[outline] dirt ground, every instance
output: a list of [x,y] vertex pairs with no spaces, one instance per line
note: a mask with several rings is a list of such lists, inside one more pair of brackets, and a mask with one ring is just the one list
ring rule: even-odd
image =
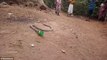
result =
[[[8,8],[0,8],[0,57],[14,57],[14,60],[107,60],[107,24],[103,24],[102,22],[96,21],[85,21],[85,18],[83,17],[68,17],[63,13],[60,14],[60,16],[56,16],[58,15],[54,14],[54,11],[40,11],[33,8],[24,8],[16,6],[11,6]],[[45,32],[44,38],[37,35],[37,33],[32,30],[29,26],[32,24],[36,23],[37,22],[49,24],[54,30],[53,31]],[[9,17],[8,13],[13,13],[13,16]],[[34,44],[34,47],[31,46],[31,44]]]

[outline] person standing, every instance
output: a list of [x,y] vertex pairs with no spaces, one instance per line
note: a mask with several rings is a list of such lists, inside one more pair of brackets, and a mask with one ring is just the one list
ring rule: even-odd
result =
[[89,19],[90,19],[93,13],[95,8],[95,4],[96,0],[90,0],[89,2],[88,11],[88,15]]
[[55,7],[55,12],[58,16],[59,15],[61,8],[62,1],[60,0],[55,0],[56,8]]
[[103,20],[105,20],[107,12],[107,0],[100,5],[99,14],[98,18],[99,20],[103,18]]
[[73,11],[74,7],[73,9],[75,1],[76,0],[71,0],[67,1],[69,2],[68,12],[68,16],[73,16]]

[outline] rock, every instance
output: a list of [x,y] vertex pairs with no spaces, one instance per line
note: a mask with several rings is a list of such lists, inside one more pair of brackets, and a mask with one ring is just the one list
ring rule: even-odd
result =
[[36,45],[32,44],[31,43],[31,47],[34,47]]
[[62,53],[66,53],[66,51],[62,49],[61,51]]
[[8,13],[8,18],[10,18],[13,14],[14,13]]
[[2,5],[9,5],[5,2],[1,2],[3,3],[0,3]]
[[8,8],[9,6],[6,2],[2,2],[1,4],[0,2],[0,8]]
[[8,13],[7,16],[7,18],[13,20],[17,20],[17,16],[15,15],[13,14],[15,13]]
[[40,10],[46,10],[47,8],[43,5],[41,5],[40,8]]

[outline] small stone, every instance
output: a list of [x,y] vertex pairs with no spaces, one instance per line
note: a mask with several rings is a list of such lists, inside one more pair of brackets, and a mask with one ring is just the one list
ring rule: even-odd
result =
[[31,44],[31,47],[34,47],[34,44]]
[[40,8],[42,10],[46,10],[47,8],[43,5],[41,5]]
[[66,51],[62,49],[61,51],[62,53],[66,53]]

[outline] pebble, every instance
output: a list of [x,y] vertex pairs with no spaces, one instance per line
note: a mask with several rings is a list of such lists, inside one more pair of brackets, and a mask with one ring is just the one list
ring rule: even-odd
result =
[[31,47],[34,47],[34,44],[31,44]]
[[62,49],[61,51],[62,53],[66,53],[66,51]]

